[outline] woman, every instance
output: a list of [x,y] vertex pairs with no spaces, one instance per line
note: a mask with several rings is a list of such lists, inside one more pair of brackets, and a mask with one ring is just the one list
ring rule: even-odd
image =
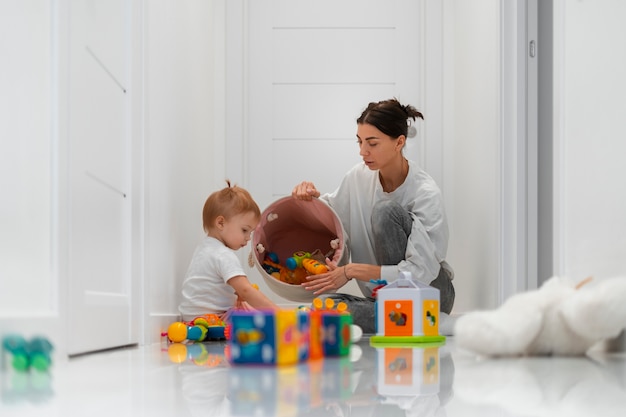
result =
[[409,271],[416,280],[440,289],[440,312],[449,314],[453,307],[455,292],[452,283],[453,271],[445,261],[448,242],[448,227],[441,192],[434,180],[414,163],[403,156],[410,121],[424,116],[411,105],[403,105],[396,99],[370,103],[357,120],[357,140],[363,162],[353,167],[344,177],[339,186],[333,193],[321,195],[313,183],[305,181],[297,185],[291,193],[294,198],[308,200],[319,197],[327,202],[337,213],[349,238],[343,244],[350,252],[351,262],[340,267],[337,263],[341,254],[336,253],[332,260],[327,260],[330,272],[311,276],[303,286],[317,294],[339,289],[352,279],[356,279],[364,298],[346,294],[327,294],[323,296],[346,302],[353,316],[353,321],[369,334],[375,333],[375,302],[371,290],[379,285],[371,280],[385,280],[389,283],[396,280],[400,271]]

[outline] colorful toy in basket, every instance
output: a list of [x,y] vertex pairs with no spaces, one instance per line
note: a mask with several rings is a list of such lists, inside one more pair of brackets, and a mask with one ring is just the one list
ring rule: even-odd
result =
[[376,317],[377,329],[376,334],[369,339],[372,344],[381,343],[440,343],[445,341],[445,336],[439,335],[439,324],[440,312],[439,307],[440,297],[438,289],[425,285],[413,280],[409,272],[401,272],[397,280],[376,291]]
[[[302,251],[294,252],[292,257],[286,258],[284,266],[279,263],[279,258],[277,254],[273,252],[266,253],[262,266],[265,272],[275,278],[282,282],[293,285],[299,285],[306,281],[306,276],[313,274],[319,274],[328,272],[328,268],[323,261],[313,258],[311,253]],[[318,258],[323,256],[319,250],[314,251],[319,254]]]
[[307,272],[302,266],[293,268],[294,269],[287,268],[280,264],[277,254],[270,252],[265,258],[262,267],[269,275],[282,282],[293,285],[299,285],[306,280]]
[[189,322],[175,322],[170,325],[167,332],[161,333],[161,336],[167,336],[169,341],[177,343],[188,341],[194,342],[196,341],[201,342],[207,340],[225,340],[225,336],[224,332],[226,324],[215,314],[207,314],[195,318]]
[[335,309],[330,298],[325,305],[320,299],[315,299],[312,308],[301,308],[292,310],[270,311],[235,311],[231,314],[226,334],[228,338],[227,357],[232,364],[253,364],[288,365],[325,356],[343,356],[348,354],[352,340],[352,317],[342,302]]
[[[298,268],[303,268],[309,274],[319,274],[328,272],[328,268],[322,260],[314,258],[310,252],[298,251],[293,256],[288,258],[285,262],[288,269],[295,270]],[[313,254],[318,253],[317,258],[324,258],[320,250],[316,250]]]

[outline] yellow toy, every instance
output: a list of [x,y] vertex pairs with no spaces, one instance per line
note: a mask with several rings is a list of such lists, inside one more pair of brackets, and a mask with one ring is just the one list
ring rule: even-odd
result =
[[328,267],[324,264],[314,259],[310,258],[306,258],[302,260],[302,264],[305,270],[311,274],[315,275],[325,273],[329,271]]

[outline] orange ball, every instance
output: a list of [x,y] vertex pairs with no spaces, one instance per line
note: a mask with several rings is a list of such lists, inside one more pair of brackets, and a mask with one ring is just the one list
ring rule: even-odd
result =
[[175,342],[180,342],[184,341],[187,337],[187,324],[180,322],[173,322],[168,328],[167,334],[170,341]]

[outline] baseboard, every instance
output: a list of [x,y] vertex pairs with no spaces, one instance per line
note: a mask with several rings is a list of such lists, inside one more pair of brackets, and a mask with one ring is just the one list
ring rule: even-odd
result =
[[149,344],[158,343],[165,339],[161,334],[167,331],[168,327],[174,322],[182,320],[179,314],[151,314],[146,324],[143,344]]

